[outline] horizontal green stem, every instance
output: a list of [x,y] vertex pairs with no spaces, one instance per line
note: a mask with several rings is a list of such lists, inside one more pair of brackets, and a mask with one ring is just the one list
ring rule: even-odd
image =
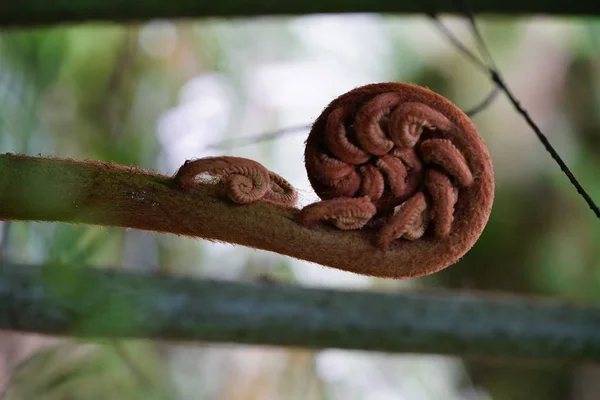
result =
[[[53,0],[8,0],[0,2],[0,26],[35,25],[52,24],[66,22],[112,21],[125,22],[162,18],[237,17],[250,17],[262,15],[296,15],[305,14],[370,12],[395,14],[418,13],[465,13],[462,1],[446,0],[407,0],[399,1],[377,0],[320,0],[304,1],[254,0],[249,1],[231,0],[208,1],[204,0]],[[528,14],[578,15],[600,15],[600,3],[592,1],[552,0],[470,0],[469,5],[476,14],[487,13],[511,15]]]
[[435,292],[388,294],[309,289],[271,284],[241,284],[138,274],[113,270],[97,270],[85,268],[38,267],[3,264],[0,268],[0,329],[89,338],[157,338],[178,341],[206,341],[302,347],[358,349],[390,352],[433,353],[492,358],[521,358],[579,360],[600,360],[600,308],[575,306],[544,300],[536,300],[509,296],[495,297],[462,293]]

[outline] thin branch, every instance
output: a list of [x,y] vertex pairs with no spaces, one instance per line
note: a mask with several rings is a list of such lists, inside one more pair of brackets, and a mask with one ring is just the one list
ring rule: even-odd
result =
[[358,349],[391,352],[438,353],[482,357],[588,360],[600,360],[600,308],[575,306],[547,300],[537,300],[506,296],[487,296],[464,293],[434,292],[414,292],[398,294],[379,294],[363,292],[310,289],[269,284],[248,284],[194,280],[174,277],[139,274],[114,270],[97,270],[86,268],[62,268],[58,265],[42,267],[2,264],[0,268],[0,329],[89,338],[144,338],[180,341],[206,341],[319,348]]
[[293,134],[305,132],[310,130],[312,125],[307,123],[308,124],[287,127],[271,132],[258,134],[253,136],[233,139],[225,139],[205,146],[205,149],[224,150],[233,147],[237,148],[251,145],[263,142],[278,139]]
[[582,197],[596,217],[600,219],[600,208],[583,187],[550,142],[547,137],[516,98],[508,87],[506,83],[495,64],[491,54],[486,45],[475,21],[471,6],[467,1],[463,6],[467,11],[467,16],[472,32],[475,37],[478,49],[482,56],[487,60],[487,64],[481,60],[475,55],[449,30],[445,26],[435,13],[430,15],[438,28],[459,51],[472,61],[473,65],[479,68],[490,77],[490,79],[496,86],[502,90],[514,108],[523,118],[533,131],[544,147],[576,190],[578,194]]
[[488,108],[498,96],[502,92],[498,86],[494,86],[494,87],[486,97],[479,103],[474,106],[468,110],[464,113],[471,118]]
[[[227,0],[213,1],[179,0],[167,2],[159,0],[20,0],[0,2],[0,26],[27,26],[74,22],[109,21],[127,22],[161,18],[188,18],[211,17],[251,17],[261,15],[279,15],[368,12],[389,13],[462,13],[464,10],[460,2],[453,0],[407,0],[394,2],[382,0],[310,1],[298,2],[294,1],[258,0],[249,1]],[[592,1],[548,0],[472,0],[471,5],[476,13],[523,15],[530,14],[579,15],[600,15],[600,3]]]
[[547,137],[533,120],[525,109],[521,105],[512,93],[501,76],[497,71],[492,71],[490,78],[502,89],[513,106],[517,111],[525,120],[530,127],[534,132],[546,150],[558,165],[561,170],[567,177],[570,182],[575,188],[578,194],[582,197],[596,217],[600,219],[600,208],[583,187],[551,144]]
[[[271,132],[264,133],[248,137],[244,137],[235,139],[225,139],[206,146],[203,149],[225,150],[231,148],[237,148],[247,146],[281,138],[295,134],[310,131],[312,125],[307,123],[308,124],[287,127]],[[488,95],[482,100],[470,109],[466,110],[465,114],[470,117],[473,117],[483,111],[492,104],[501,92],[500,88],[495,85]]]

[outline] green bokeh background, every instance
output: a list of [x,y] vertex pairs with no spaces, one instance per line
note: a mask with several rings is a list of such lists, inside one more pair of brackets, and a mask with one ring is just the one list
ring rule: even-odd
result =
[[[360,84],[393,80],[414,82],[430,87],[466,109],[480,101],[492,87],[488,79],[455,50],[427,18],[364,16],[334,16],[330,17],[227,19],[123,25],[86,25],[0,32],[0,151],[109,161],[172,173],[176,161],[186,159],[175,142],[189,140],[207,144],[311,121],[326,104],[319,93],[303,90],[304,101],[314,107],[294,114],[293,102],[261,101],[254,72],[275,79],[296,79],[296,86],[309,85],[315,70],[306,66],[315,58],[332,67],[328,74],[349,77],[335,96]],[[124,268],[221,279],[248,280],[271,278],[301,285],[363,288],[367,290],[406,290],[426,286],[466,290],[476,289],[541,295],[596,304],[600,296],[600,224],[518,114],[502,96],[474,119],[492,152],[497,178],[496,200],[489,224],[478,243],[458,264],[432,276],[406,282],[363,278],[259,251],[205,243],[191,239],[104,227],[38,223],[2,223],[0,257],[10,262],[67,264],[76,267]],[[600,370],[593,366],[546,363],[497,363],[452,358],[343,352],[333,353],[255,347],[118,341],[88,344],[0,332],[0,384],[7,399],[276,399],[564,399],[583,400],[600,398]],[[600,202],[600,25],[595,19],[482,19],[483,35],[508,83],[593,198]],[[209,140],[193,128],[200,122],[164,118],[186,102],[183,90],[195,77],[216,76],[226,92],[225,115]],[[232,144],[210,154],[250,156],[277,172],[295,170],[291,180],[303,175],[301,158],[286,160],[280,153],[303,140],[303,132],[241,149]],[[334,379],[323,370],[333,359],[353,370]],[[473,48],[473,41],[463,20],[451,19],[448,24]],[[160,135],[160,121],[172,121],[171,136]],[[65,285],[76,285],[69,268],[58,280]],[[357,385],[356,376],[378,376],[378,381]],[[315,197],[306,187],[299,192],[305,204]]]

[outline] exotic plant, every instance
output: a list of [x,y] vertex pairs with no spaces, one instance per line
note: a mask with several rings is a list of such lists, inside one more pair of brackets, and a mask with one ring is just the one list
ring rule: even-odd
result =
[[[296,218],[303,225],[313,227],[319,222],[327,221],[340,230],[357,230],[369,245],[356,248],[350,244],[358,235],[340,236],[345,252],[335,252],[336,259],[330,258],[323,264],[368,275],[399,278],[422,275],[434,272],[455,262],[475,243],[487,222],[493,201],[494,181],[492,165],[488,151],[474,124],[459,108],[443,97],[427,89],[414,85],[399,83],[385,83],[365,86],[352,90],[333,101],[316,120],[306,142],[305,162],[310,182],[322,201],[305,207]],[[294,205],[296,197],[291,186],[281,178],[251,160],[220,157],[200,160],[183,165],[175,179],[181,187],[191,187],[191,178],[200,174],[215,175],[222,179],[230,198],[237,203],[248,203],[260,199],[285,205]],[[311,249],[315,252],[331,252],[335,244],[323,240]],[[318,227],[313,233],[318,236],[325,227]]]
[[[298,193],[285,179],[252,160],[235,157],[213,157],[187,161],[173,177],[112,164],[12,155],[1,156],[0,218],[78,222],[120,226],[200,237],[263,249],[357,273],[381,277],[406,278],[433,273],[455,262],[473,246],[487,222],[493,201],[494,181],[490,155],[474,124],[462,111],[447,99],[425,88],[404,83],[383,83],[357,88],[334,100],[316,120],[306,142],[305,161],[310,182],[322,201],[300,209],[295,208]],[[16,186],[24,177],[32,177],[38,185]],[[48,196],[34,193],[44,184]]]

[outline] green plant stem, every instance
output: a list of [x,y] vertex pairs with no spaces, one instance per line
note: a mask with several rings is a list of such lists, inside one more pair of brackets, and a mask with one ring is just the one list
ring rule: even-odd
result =
[[[305,1],[254,0],[250,1],[228,0],[211,1],[201,0],[177,0],[173,1],[153,0],[20,0],[0,2],[0,26],[25,26],[75,22],[108,21],[127,22],[161,18],[237,17],[251,17],[261,15],[293,15],[306,14],[371,12],[396,14],[405,13],[465,13],[462,2],[450,0],[406,0],[393,2],[385,0]],[[600,15],[600,3],[592,1],[550,0],[470,0],[469,4],[475,13],[502,14],[508,15],[531,14],[573,15]]]
[[569,305],[546,300],[537,300],[508,296],[496,297],[466,293],[433,292],[390,294],[309,289],[271,284],[246,284],[196,280],[109,270],[52,266],[40,267],[4,264],[0,268],[0,329],[87,338],[142,338],[181,341],[205,341],[302,347],[358,349],[388,352],[435,353],[477,357],[514,359],[521,358],[566,360],[600,360],[600,308]]

